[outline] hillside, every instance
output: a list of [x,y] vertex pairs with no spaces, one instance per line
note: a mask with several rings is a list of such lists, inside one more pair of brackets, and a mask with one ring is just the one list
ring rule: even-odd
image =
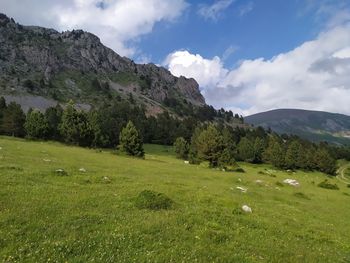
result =
[[[0,261],[5,262],[205,262],[282,262],[319,262],[322,256],[322,262],[348,262],[350,258],[350,223],[348,219],[350,215],[350,188],[335,178],[328,178],[332,184],[336,183],[341,190],[320,189],[317,184],[325,180],[326,175],[315,172],[306,173],[299,171],[295,173],[274,170],[266,165],[239,164],[247,173],[224,172],[203,166],[189,165],[173,157],[172,148],[147,144],[145,160],[123,157],[109,151],[99,151],[67,146],[51,142],[35,142],[0,136],[0,197]],[[173,202],[169,209],[144,209],[137,206],[138,197],[145,189],[165,194]],[[293,187],[282,183],[287,178],[298,179],[300,187]],[[252,213],[244,213],[240,207],[245,204],[252,208]],[[236,187],[242,187],[248,190],[244,193]],[[57,169],[62,169],[67,173],[58,173]]]
[[26,110],[30,107],[44,109],[50,106],[54,106],[59,102],[65,103],[72,99],[82,108],[87,109],[99,105],[103,102],[118,99],[134,99],[139,105],[144,105],[149,115],[154,115],[168,109],[176,113],[185,113],[195,107],[205,105],[205,101],[199,90],[199,86],[194,79],[180,78],[173,76],[167,69],[151,64],[135,64],[132,60],[120,56],[102,44],[97,36],[81,30],[66,31],[61,33],[56,30],[33,26],[25,26],[18,24],[4,14],[0,14],[0,95],[5,95],[6,101],[16,101]]
[[294,134],[306,139],[318,142],[321,141],[326,141],[339,144],[350,144],[350,116],[340,114],[317,111],[313,111],[293,109],[279,109],[260,113],[245,117],[246,122],[255,126],[261,126],[265,128],[270,128],[274,131],[281,134],[285,133],[288,134]]

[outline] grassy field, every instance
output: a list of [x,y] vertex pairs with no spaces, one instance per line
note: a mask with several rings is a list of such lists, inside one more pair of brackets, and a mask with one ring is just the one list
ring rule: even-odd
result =
[[[242,173],[214,170],[201,166],[188,165],[174,157],[170,147],[146,145],[146,160],[141,160],[120,156],[110,151],[100,151],[67,146],[51,142],[33,142],[0,136],[0,261],[5,262],[350,262],[350,188],[335,178],[327,180],[340,186],[338,191],[319,188],[318,184],[326,179],[325,175],[318,173],[271,171],[271,166],[240,164],[246,172]],[[174,202],[169,210],[140,209],[135,204],[139,193],[145,190],[151,190],[165,194]],[[287,178],[298,179],[301,187],[293,187],[281,183]],[[242,204],[252,207],[253,213],[242,213]],[[56,173],[56,169],[65,169],[66,175]],[[246,194],[235,188],[239,186],[247,189]],[[79,171],[83,167],[86,171]]]

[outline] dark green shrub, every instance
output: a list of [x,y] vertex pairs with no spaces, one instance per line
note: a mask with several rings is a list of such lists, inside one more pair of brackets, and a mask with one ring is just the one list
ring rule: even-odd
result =
[[282,183],[278,181],[277,180],[276,185],[280,187],[284,187],[283,183]]
[[59,176],[68,176],[68,173],[64,170],[62,169],[58,169],[54,171],[55,174]]
[[234,172],[245,173],[245,170],[243,168],[239,167],[232,170]]
[[326,180],[318,184],[319,187],[332,190],[339,190],[339,187],[335,184],[331,184],[326,178]]
[[165,194],[156,192],[149,190],[145,190],[141,192],[140,192],[136,199],[135,204],[139,209],[145,209],[156,210],[169,209],[173,206],[174,202],[168,197]]
[[296,192],[298,193],[294,193],[294,197],[295,196],[303,199],[310,200],[312,199],[305,194],[301,192]]

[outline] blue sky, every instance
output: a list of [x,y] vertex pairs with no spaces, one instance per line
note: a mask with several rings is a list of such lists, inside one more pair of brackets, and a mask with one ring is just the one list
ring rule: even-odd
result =
[[[200,54],[206,57],[223,56],[226,50],[233,46],[235,52],[229,56],[225,62],[225,66],[232,67],[241,59],[253,59],[259,57],[269,58],[279,53],[288,51],[306,41],[315,37],[318,33],[325,19],[316,14],[318,5],[310,6],[303,1],[292,0],[288,1],[277,0],[261,1],[237,0],[219,14],[216,20],[206,18],[198,14],[198,8],[203,4],[211,5],[216,1],[187,1],[192,5],[180,19],[170,25],[161,23],[156,24],[151,34],[142,37],[139,45],[143,52],[149,55],[155,63],[160,63],[171,52],[175,50],[184,49]],[[250,5],[252,9],[244,14],[240,14],[241,10]]]
[[329,111],[350,114],[350,8],[350,0],[207,0],[203,1],[185,0],[0,0],[0,10],[24,25],[36,25],[54,28],[60,31],[82,29],[96,34],[103,43],[123,56],[127,56],[140,63],[152,62],[166,67],[175,75],[196,79],[207,102],[218,108],[223,107],[244,115],[277,108],[297,108]]

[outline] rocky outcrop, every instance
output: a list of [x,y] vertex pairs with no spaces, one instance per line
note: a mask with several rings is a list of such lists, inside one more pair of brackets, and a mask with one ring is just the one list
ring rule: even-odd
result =
[[[102,44],[97,36],[81,30],[66,31],[61,33],[56,30],[32,26],[21,26],[4,14],[0,14],[0,93],[10,95],[25,94],[32,92],[31,83],[25,80],[34,81],[35,94],[40,96],[49,97],[53,94],[59,93],[67,99],[75,96],[83,102],[88,93],[83,90],[86,85],[86,78],[96,78],[101,82],[115,82],[133,89],[141,97],[146,97],[159,103],[163,103],[167,99],[171,99],[192,104],[196,106],[204,105],[205,101],[199,90],[196,80],[183,77],[178,78],[172,75],[167,69],[152,64],[138,65],[128,58],[122,57]],[[51,89],[55,85],[55,93]],[[63,83],[70,83],[69,86]],[[123,74],[124,78],[119,77]]]

